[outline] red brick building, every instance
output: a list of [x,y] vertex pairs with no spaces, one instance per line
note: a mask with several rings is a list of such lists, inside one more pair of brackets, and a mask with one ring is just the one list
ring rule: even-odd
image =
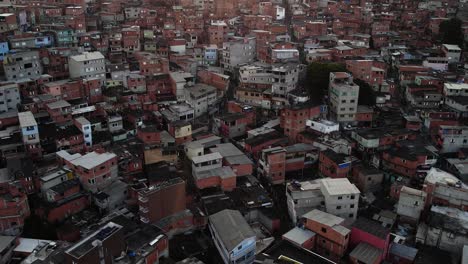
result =
[[164,218],[180,212],[186,209],[186,203],[185,182],[180,178],[175,178],[152,186],[150,186],[138,192],[138,200],[140,220],[144,223],[154,223]]
[[297,142],[297,135],[306,130],[306,121],[310,119],[316,118],[320,116],[320,105],[298,104],[293,106],[285,108],[281,110],[280,123],[280,127],[284,129],[284,134],[288,137],[291,142]]
[[347,249],[351,231],[347,228],[343,226],[344,219],[322,211],[314,209],[303,216],[305,219],[305,228],[306,228],[312,231],[316,234],[316,239],[314,251],[334,261],[339,261],[345,253]]
[[7,183],[2,183],[0,190],[0,199],[2,206],[0,209],[0,230],[2,233],[15,235],[20,233],[22,228],[24,224],[25,219],[30,216],[30,210],[27,195],[20,190],[16,187]]
[[350,172],[352,163],[351,156],[340,153],[337,153],[330,149],[328,149],[319,153],[319,173],[326,177],[335,178],[346,178]]

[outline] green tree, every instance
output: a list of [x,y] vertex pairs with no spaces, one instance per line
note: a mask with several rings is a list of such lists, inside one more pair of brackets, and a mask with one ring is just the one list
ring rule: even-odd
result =
[[346,68],[344,64],[336,63],[332,63],[312,62],[308,67],[306,76],[304,86],[309,93],[312,102],[321,103],[323,99],[326,94],[325,92],[328,88],[329,84],[329,78],[330,72],[339,72],[346,71]]
[[445,21],[442,22],[439,26],[439,33],[443,44],[451,44],[458,45],[463,48],[463,41],[462,22],[460,19],[456,18],[452,18],[452,19]]
[[376,96],[375,92],[370,85],[362,80],[358,79],[354,79],[355,84],[356,84],[360,87],[359,92],[359,96],[358,103],[359,105],[374,106],[376,101]]

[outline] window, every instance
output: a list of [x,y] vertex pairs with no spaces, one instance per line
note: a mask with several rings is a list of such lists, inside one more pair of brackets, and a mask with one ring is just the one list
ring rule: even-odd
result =
[[325,233],[327,232],[326,228],[322,227],[321,230],[324,234]]
[[236,249],[241,250],[242,249],[242,245],[241,245]]
[[349,214],[349,217],[352,218],[354,217],[354,214]]
[[354,208],[355,206],[356,205],[352,204],[351,203],[350,208]]
[[340,206],[337,206],[336,209],[339,210],[343,207]]
[[337,200],[338,198],[338,200],[342,200],[342,196],[338,196]]
[[350,198],[351,199],[355,199],[355,195],[351,195]]

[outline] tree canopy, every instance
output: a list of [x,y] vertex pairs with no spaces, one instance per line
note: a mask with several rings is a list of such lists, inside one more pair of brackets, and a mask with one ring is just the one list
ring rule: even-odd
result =
[[328,89],[330,72],[339,72],[346,71],[346,68],[344,64],[336,63],[313,62],[308,65],[307,74],[305,80],[304,86],[309,93],[312,102],[321,103],[326,93],[324,92]]
[[354,83],[358,85],[360,87],[359,92],[358,105],[374,106],[376,102],[376,96],[375,92],[369,84],[362,80],[358,79],[354,79]]
[[462,22],[460,19],[456,18],[452,18],[452,19],[445,21],[442,22],[439,27],[439,31],[443,44],[450,44],[459,45],[462,49],[463,45],[463,41]]

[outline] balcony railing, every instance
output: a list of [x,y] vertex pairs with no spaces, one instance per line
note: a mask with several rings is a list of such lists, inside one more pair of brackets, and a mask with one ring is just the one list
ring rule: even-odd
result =
[[141,207],[140,205],[139,209],[141,212],[146,213],[150,210],[146,207],[142,206]]
[[146,223],[146,224],[149,223],[149,219],[145,217],[141,216],[140,218],[141,222]]
[[139,196],[138,199],[139,201],[143,203],[147,203],[148,202],[148,198],[143,196]]

